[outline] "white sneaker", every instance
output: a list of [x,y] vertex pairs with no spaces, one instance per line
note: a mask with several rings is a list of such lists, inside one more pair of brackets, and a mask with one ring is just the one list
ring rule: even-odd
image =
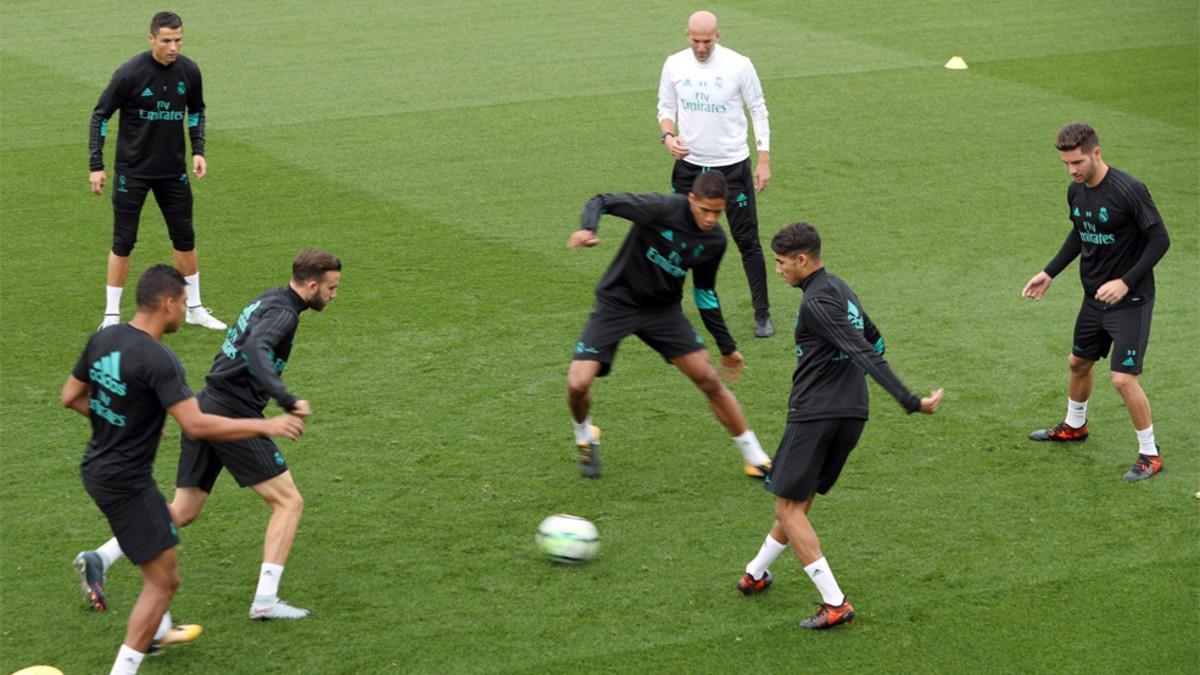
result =
[[120,318],[119,314],[105,314],[101,323],[98,327],[96,331],[102,330],[105,328],[120,324]]
[[186,322],[188,323],[215,330],[227,330],[227,325],[214,317],[207,308],[198,306],[196,307],[188,307],[186,315]]
[[294,620],[306,618],[312,614],[310,610],[292,606],[284,600],[277,600],[271,603],[260,605],[252,603],[249,614],[250,619],[258,621],[277,620]]

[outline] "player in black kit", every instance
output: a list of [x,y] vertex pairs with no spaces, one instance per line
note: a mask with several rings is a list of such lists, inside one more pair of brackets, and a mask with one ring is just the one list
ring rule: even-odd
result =
[[130,256],[136,242],[140,216],[147,193],[152,190],[168,227],[174,250],[174,263],[188,281],[186,322],[221,331],[227,327],[201,305],[193,223],[193,201],[185,160],[184,124],[192,145],[192,170],[198,180],[208,172],[205,157],[205,108],[200,70],[195,62],[179,54],[183,36],[181,18],[170,12],[158,12],[151,20],[149,37],[151,49],[134,57],[117,69],[92,112],[89,130],[89,179],[92,193],[101,194],[107,181],[102,155],[110,118],[117,110],[121,110],[113,192],[114,229],[107,271],[106,309],[101,328],[119,323],[121,295],[129,272]]
[[777,496],[775,507],[776,520],[757,556],[749,563],[736,588],[747,595],[766,590],[773,580],[768,567],[789,544],[822,595],[819,613],[799,623],[803,629],[826,629],[852,620],[856,612],[839,587],[820,548],[819,539],[807,516],[816,493],[827,494],[835,483],[849,455],[857,443],[868,418],[868,394],[865,375],[870,375],[909,412],[935,413],[944,393],[941,388],[922,399],[911,392],[892,372],[883,356],[885,342],[857,296],[842,279],[827,272],[822,262],[820,236],[811,224],[798,222],[781,229],[771,241],[778,273],[792,286],[800,287],[804,294],[795,326],[795,350],[798,360],[789,401],[787,425],[765,487]]
[[1163,466],[1153,429],[1149,402],[1139,382],[1147,347],[1154,304],[1154,266],[1169,249],[1169,235],[1146,186],[1132,176],[1104,163],[1096,131],[1084,122],[1074,122],[1061,128],[1055,146],[1073,181],[1067,190],[1068,213],[1073,226],[1055,258],[1023,287],[1022,296],[1036,300],[1045,294],[1054,278],[1079,256],[1084,297],[1075,325],[1072,350],[1069,356],[1068,405],[1066,418],[1056,426],[1032,432],[1028,438],[1039,441],[1082,441],[1087,439],[1086,411],[1094,380],[1093,363],[1109,354],[1113,385],[1121,395],[1133,424],[1139,444],[1138,458],[1124,477],[1128,482],[1146,479],[1161,471]]
[[[309,308],[320,312],[336,295],[340,279],[341,260],[326,252],[307,248],[294,258],[291,284],[262,293],[242,311],[216,356],[198,400],[202,411],[236,418],[259,419],[271,398],[284,410],[303,419],[312,413],[310,404],[288,391],[280,377],[290,356],[300,313]],[[278,447],[266,437],[251,438],[238,442],[213,442],[185,434],[182,439],[175,494],[170,506],[173,523],[183,528],[199,516],[222,468],[227,469],[241,487],[252,487],[273,510],[266,532],[259,581],[249,615],[253,620],[300,619],[309,616],[310,610],[295,607],[278,598],[279,583],[302,514],[303,499]],[[96,551],[83,553],[79,556],[92,558],[101,576],[122,553],[112,540]]]
[[[270,419],[230,419],[202,412],[186,381],[184,370],[176,355],[160,342],[163,334],[176,331],[185,317],[185,280],[177,270],[160,264],[144,272],[137,287],[137,314],[131,322],[103,329],[92,336],[62,389],[60,402],[90,419],[92,434],[82,461],[81,474],[84,487],[106,517],[117,540],[143,574],[143,589],[130,615],[127,632],[112,672],[136,672],[143,656],[152,646],[192,640],[201,632],[198,626],[172,627],[168,607],[179,582],[174,549],[179,540],[167,504],[155,484],[152,469],[167,411],[188,435],[212,440],[233,441],[269,435],[298,439],[303,431],[302,419],[287,414]],[[102,578],[84,576],[84,590],[90,600],[104,610]]]
[[596,233],[601,214],[606,213],[632,221],[632,227],[613,263],[596,287],[596,305],[577,342],[568,375],[568,404],[572,414],[583,476],[593,478],[600,475],[599,428],[592,424],[590,386],[595,378],[609,373],[620,340],[633,333],[682,371],[704,392],[717,418],[724,425],[743,454],[746,475],[762,478],[770,467],[769,459],[747,424],[734,395],[725,387],[712,365],[702,340],[681,311],[682,290],[688,269],[693,269],[693,295],[703,322],[720,349],[722,372],[732,379],[738,377],[745,362],[725,324],[715,289],[715,280],[727,240],[717,221],[725,206],[726,184],[720,172],[703,173],[687,195],[599,194],[590,199],[582,209],[580,229],[567,242],[572,249],[598,245]]

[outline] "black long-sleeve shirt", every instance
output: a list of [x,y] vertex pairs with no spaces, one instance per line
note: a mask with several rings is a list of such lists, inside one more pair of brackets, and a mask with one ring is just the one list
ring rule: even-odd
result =
[[193,155],[203,155],[205,151],[205,108],[200,70],[195,62],[180,54],[170,65],[162,65],[147,51],[134,57],[117,69],[93,110],[89,128],[89,169],[95,171],[104,169],[103,150],[109,120],[116,110],[121,110],[115,166],[118,173],[140,178],[174,178],[186,173],[183,127],[186,123]]
[[641,194],[597,194],[583,206],[580,228],[596,231],[601,214],[609,214],[631,221],[633,225],[614,260],[596,287],[597,301],[620,307],[641,308],[660,308],[681,304],[686,270],[693,269],[693,296],[702,320],[723,354],[730,354],[738,349],[724,321],[715,287],[720,262],[726,247],[726,235],[719,226],[707,231],[700,229],[692,216],[687,197],[683,195]]
[[881,334],[865,312],[859,299],[843,280],[821,268],[800,283],[804,293],[795,328],[795,351],[798,357],[789,404],[788,422],[799,422],[835,418],[868,419],[869,401],[865,375],[870,375],[910,413],[920,409],[920,399],[907,388],[892,371],[883,357],[884,343]]
[[1164,223],[1146,186],[1131,175],[1110,166],[1105,177],[1097,186],[1090,188],[1081,183],[1072,183],[1068,190],[1068,212],[1073,226],[1060,250],[1044,270],[1051,277],[1057,276],[1077,257],[1081,256],[1080,273],[1085,302],[1101,307],[1108,307],[1094,297],[1099,287],[1108,281],[1121,278],[1129,288],[1128,294],[1115,306],[1138,305],[1153,299],[1155,289],[1153,267],[1169,248],[1169,237]]
[[281,376],[289,358],[300,313],[307,308],[307,303],[288,286],[265,291],[243,310],[236,322],[228,329],[225,340],[206,378],[205,395],[225,404],[237,407],[248,413],[261,414],[270,399],[275,399],[281,408],[290,411],[299,398],[287,390]]

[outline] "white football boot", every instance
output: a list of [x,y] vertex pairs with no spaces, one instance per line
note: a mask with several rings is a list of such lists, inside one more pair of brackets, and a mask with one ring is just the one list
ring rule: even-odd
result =
[[205,328],[222,331],[227,329],[227,325],[214,317],[207,308],[199,306],[195,307],[188,307],[186,315],[186,323],[196,325]]
[[295,607],[285,601],[277,599],[260,604],[257,597],[249,611],[249,618],[256,621],[279,620],[296,620],[305,618],[311,615],[311,610]]

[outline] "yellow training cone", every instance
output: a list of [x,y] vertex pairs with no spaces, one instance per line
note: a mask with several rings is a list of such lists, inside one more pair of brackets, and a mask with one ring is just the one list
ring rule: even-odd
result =
[[954,56],[945,64],[944,68],[955,70],[964,70],[968,69],[968,66],[961,56]]
[[55,667],[44,665],[37,665],[25,668],[15,672],[11,675],[63,675],[61,671]]

